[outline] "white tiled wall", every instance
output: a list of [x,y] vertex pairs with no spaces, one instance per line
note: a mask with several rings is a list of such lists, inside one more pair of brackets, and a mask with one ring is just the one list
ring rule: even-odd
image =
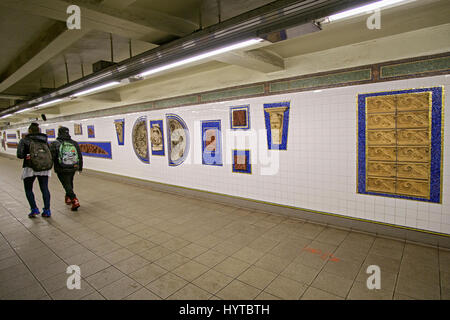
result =
[[[333,213],[450,234],[450,157],[448,145],[450,130],[447,124],[444,130],[443,203],[439,204],[356,194],[357,152],[357,94],[363,93],[434,86],[448,86],[450,82],[448,75],[425,78],[330,89],[319,92],[304,92],[184,107],[78,121],[83,124],[83,136],[73,136],[77,141],[111,141],[113,160],[85,157],[86,168],[176,185],[314,210]],[[190,129],[191,147],[189,156],[184,163],[176,167],[168,167],[166,144],[166,156],[150,156],[150,164],[144,164],[136,157],[131,144],[131,133],[134,122],[139,116],[147,115],[147,120],[165,119],[165,113],[174,113],[182,117]],[[251,148],[252,174],[231,173],[231,138],[227,137],[227,132],[230,127],[229,107],[250,103],[251,130],[240,133],[254,138],[249,138],[237,148]],[[268,151],[265,130],[263,103],[291,101],[287,151]],[[201,165],[201,120],[212,120],[221,119],[223,134],[224,165],[220,167]],[[118,146],[114,126],[114,119],[125,118],[125,146]],[[273,160],[279,155],[279,166],[273,175],[261,174],[268,169],[268,158]],[[60,124],[68,127],[73,135],[73,121],[54,124],[41,124],[42,129],[57,128]],[[87,127],[90,123],[95,125],[95,139],[87,139]],[[445,112],[445,123],[450,124],[450,113]],[[7,153],[14,154],[16,150],[10,149]],[[167,134],[164,126],[164,132],[167,145]],[[26,132],[26,126],[20,130]],[[14,133],[16,129],[6,131]],[[447,96],[444,103],[448,105]]]

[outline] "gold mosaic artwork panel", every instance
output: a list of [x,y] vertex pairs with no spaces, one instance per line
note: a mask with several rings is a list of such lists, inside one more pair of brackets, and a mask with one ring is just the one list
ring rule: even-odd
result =
[[429,118],[429,114],[428,110],[423,112],[399,112],[396,118],[397,118],[397,122],[396,124],[397,128],[428,128],[430,124]]
[[367,190],[372,192],[393,193],[397,192],[396,191],[396,179],[370,177],[369,177],[368,176],[367,183]]
[[429,110],[431,97],[431,92],[422,92],[420,93],[410,93],[397,95],[397,111],[401,111],[422,110]]
[[396,119],[395,114],[369,114],[367,117],[367,129],[395,129],[396,125]]
[[366,187],[366,191],[379,193],[394,194],[405,196],[430,198],[430,147],[431,143],[430,126],[431,92],[426,92],[373,97],[366,98]]
[[395,96],[376,96],[374,97],[368,97],[366,101],[367,113],[380,113],[395,112],[396,108],[396,100]]
[[395,146],[397,142],[396,130],[370,130],[372,131],[368,131],[367,135],[368,145],[371,146]]
[[368,163],[367,170],[367,174],[370,176],[385,177],[391,177],[395,178],[397,174],[397,168],[395,163],[393,162],[381,162],[371,161],[369,162]]

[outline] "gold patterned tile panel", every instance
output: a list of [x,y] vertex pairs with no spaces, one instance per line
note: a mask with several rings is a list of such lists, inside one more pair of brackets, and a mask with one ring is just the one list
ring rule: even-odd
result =
[[430,184],[428,181],[412,180],[402,179],[398,179],[397,182],[397,194],[399,194],[409,196],[415,196],[424,197],[428,198],[430,194]]
[[424,128],[422,127],[428,128],[430,124],[429,121],[429,114],[428,110],[423,112],[399,112],[397,115],[397,128],[420,128],[418,127]]
[[393,112],[395,112],[396,108],[396,97],[392,95],[388,95],[390,96],[381,96],[369,97],[366,99],[366,103],[367,113]]
[[430,171],[430,165],[427,163],[398,163],[397,166],[397,177],[399,178],[414,179],[420,179],[427,180],[429,179]]
[[395,114],[370,114],[368,115],[367,116],[367,129],[394,129],[396,126],[396,119]]
[[392,162],[391,163],[387,162],[378,162],[370,161],[368,162],[367,171],[367,175],[369,176],[386,177],[391,177],[395,178],[397,174],[396,169],[396,164]]
[[393,193],[395,193],[396,189],[396,179],[382,178],[368,177],[367,180],[367,191],[372,192]]
[[430,148],[428,147],[398,147],[398,161],[403,162],[429,162],[430,160]]
[[428,110],[430,103],[430,98],[431,92],[424,92],[420,93],[410,93],[397,95],[397,111],[420,110],[424,109]]
[[407,129],[397,130],[397,139],[398,145],[407,145],[411,146],[418,145],[429,146],[430,144],[430,134],[428,129],[423,130]]
[[397,156],[396,155],[396,147],[368,147],[368,160],[371,161],[396,161]]
[[367,136],[368,144],[369,146],[380,145],[388,145],[395,146],[397,142],[396,131],[397,130],[371,130],[367,132]]

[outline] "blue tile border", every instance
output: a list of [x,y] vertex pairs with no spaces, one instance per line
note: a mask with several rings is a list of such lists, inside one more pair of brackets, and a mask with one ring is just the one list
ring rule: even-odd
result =
[[[169,113],[170,114],[166,114],[166,122],[167,138],[168,154],[168,158],[169,166],[177,166],[183,163],[187,157],[189,153],[190,149],[190,141],[189,130],[184,120],[179,116],[175,114]],[[170,119],[174,119],[174,120],[178,121],[182,128],[184,129],[186,138],[186,145],[183,156],[179,159],[175,161],[171,159],[171,147],[172,143],[171,138],[171,134],[169,122]]]
[[159,125],[160,130],[161,134],[162,144],[162,150],[153,150],[153,143],[151,143],[151,145],[152,155],[157,156],[164,156],[165,154],[165,147],[163,121],[164,120],[151,120],[150,123],[150,141],[151,139],[151,131],[154,125]]
[[90,144],[90,145],[94,145],[104,150],[108,154],[102,154],[90,153],[82,152],[83,156],[95,157],[100,158],[112,159],[112,151],[111,142],[78,142],[78,143],[80,146]]
[[[431,87],[429,88],[412,89],[377,93],[361,94],[358,95],[358,181],[358,193],[363,194],[383,196],[404,199],[422,201],[434,203],[441,203],[442,193],[441,186],[443,173],[442,170],[443,158],[442,160],[443,152],[442,148],[443,132],[442,133],[443,126],[443,87]],[[432,92],[432,108],[431,112],[432,116],[431,125],[431,146],[430,191],[430,199],[389,194],[372,192],[366,191],[366,97],[391,95],[409,93],[417,93],[419,92]]]
[[[264,104],[264,113],[267,136],[268,148],[270,150],[287,150],[287,144],[288,132],[289,120],[290,102],[279,102],[277,103],[272,103]],[[273,144],[272,141],[270,121],[270,117],[268,112],[265,110],[268,108],[282,108],[287,106],[287,110],[284,111],[283,121],[283,125],[282,140],[281,144]]]
[[116,133],[118,145],[121,146],[123,146],[125,142],[125,120],[123,117],[122,119],[118,119],[114,120],[114,123],[122,123],[122,142],[120,141],[119,136],[117,132],[117,130],[115,126],[114,127]]
[[[202,135],[202,164],[206,165],[223,166],[222,155],[222,139],[221,124],[221,120],[210,120],[206,121],[202,121],[201,133]],[[216,151],[206,151],[206,144],[205,135],[206,131],[212,129],[216,130]]]
[[[88,138],[95,138],[95,129],[94,125],[89,125],[87,126]],[[90,131],[91,129],[92,133],[91,135]]]

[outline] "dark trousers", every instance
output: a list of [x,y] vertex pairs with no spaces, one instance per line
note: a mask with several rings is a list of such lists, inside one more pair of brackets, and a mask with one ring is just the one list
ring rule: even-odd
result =
[[44,203],[44,209],[50,210],[50,193],[48,189],[48,181],[49,177],[48,176],[32,176],[34,177],[30,177],[23,179],[24,183],[25,193],[31,209],[37,209],[37,207],[33,191],[33,184],[36,178],[37,177],[42,194]]
[[73,191],[73,183],[75,172],[65,172],[63,173],[57,173],[58,178],[60,181],[66,193],[66,196],[70,198],[72,200],[77,197]]

